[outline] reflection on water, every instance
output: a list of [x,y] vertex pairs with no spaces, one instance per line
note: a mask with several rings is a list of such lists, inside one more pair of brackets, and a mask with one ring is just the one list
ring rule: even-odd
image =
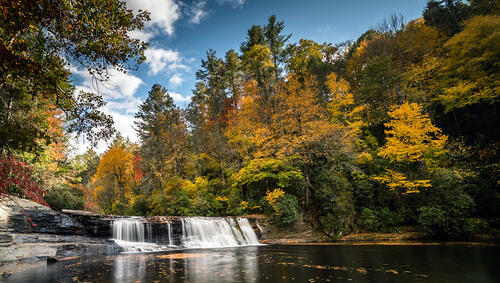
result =
[[256,246],[237,248],[188,250],[165,253],[130,254],[101,258],[70,260],[48,265],[22,265],[0,266],[0,273],[6,272],[13,273],[6,278],[0,277],[0,281],[13,282],[198,282],[326,282],[335,281],[358,282],[496,282],[500,275],[498,267],[500,263],[500,248],[490,246],[346,246],[316,246]]
[[112,281],[116,282],[133,281],[139,281],[144,282],[146,274],[146,256],[139,254],[134,256],[128,256],[118,257],[114,260],[113,265],[113,274]]

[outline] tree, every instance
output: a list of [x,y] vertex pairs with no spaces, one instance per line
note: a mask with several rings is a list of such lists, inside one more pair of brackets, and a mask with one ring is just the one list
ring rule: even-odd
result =
[[467,6],[464,1],[454,0],[436,1],[431,0],[427,4],[423,14],[425,21],[430,25],[435,27],[449,35],[452,35],[460,30],[462,21],[464,21],[468,15],[467,14]]
[[[422,114],[422,106],[415,103],[405,103],[397,107],[393,107],[391,112],[388,113],[391,119],[385,126],[387,128],[385,132],[387,134],[386,143],[380,150],[378,155],[387,159],[392,163],[397,164],[412,164],[416,163],[420,165],[420,175],[428,175],[426,161],[428,162],[444,153],[444,147],[447,140],[447,136],[442,134],[440,129],[433,125],[427,114]],[[404,190],[404,193],[414,193],[419,192],[419,188],[424,187],[430,187],[430,180],[409,180],[405,174],[388,169],[386,169],[386,173],[382,176],[377,177],[374,179],[388,184],[389,188],[394,189],[400,188]]]
[[139,106],[139,110],[135,116],[136,120],[135,123],[141,143],[140,151],[146,180],[145,186],[147,192],[151,192],[153,189],[162,187],[162,182],[167,178],[173,176],[184,176],[187,159],[187,128],[181,111],[174,103],[173,99],[161,85],[155,84],[150,91],[147,99]]
[[11,199],[12,194],[23,198],[27,198],[39,203],[46,205],[48,205],[43,198],[43,192],[38,183],[33,178],[31,172],[32,169],[25,163],[8,154],[4,153],[0,156],[0,201],[7,199]]
[[275,81],[278,82],[281,72],[280,65],[283,61],[284,53],[284,46],[291,36],[291,34],[287,35],[282,35],[281,33],[284,28],[284,22],[277,22],[275,14],[268,18],[268,24],[264,28],[264,33],[272,55],[273,64],[274,68]]
[[69,64],[76,64],[86,69],[98,79],[105,80],[109,77],[108,66],[123,71],[133,62],[139,64],[145,60],[143,53],[148,44],[129,37],[129,31],[143,28],[144,22],[149,20],[148,13],[141,11],[135,16],[131,11],[126,9],[125,3],[117,0],[110,1],[38,0],[0,1],[0,92],[2,99],[0,106],[0,147],[10,150],[32,150],[38,148],[35,139],[41,139],[50,144],[50,137],[45,136],[46,120],[43,113],[53,105],[64,112],[68,130],[81,134],[86,134],[89,140],[94,141],[99,138],[110,138],[113,132],[112,118],[98,110],[106,103],[99,94],[84,93],[74,96],[70,79]]
[[[448,55],[443,62],[440,69],[440,78],[439,83],[442,87],[442,92],[438,94],[437,99],[444,105],[447,112],[458,108],[463,108],[470,105],[481,103],[485,103],[489,104],[498,103],[498,97],[500,92],[498,64],[500,56],[500,50],[497,48],[499,39],[499,34],[490,32],[500,29],[500,16],[492,15],[486,16],[477,16],[467,21],[463,30],[455,35],[445,44],[445,48],[449,51]],[[468,49],[463,47],[468,45]]]
[[363,110],[365,106],[356,106],[354,99],[354,96],[351,92],[351,88],[348,82],[342,78],[338,78],[336,73],[332,73],[327,76],[326,86],[330,92],[329,97],[328,110],[330,118],[332,122],[349,128],[349,131],[352,136],[356,138],[359,134],[364,123],[361,118],[360,114]]
[[461,31],[463,27],[463,23],[470,18],[477,15],[485,15],[489,14],[494,15],[498,15],[500,8],[500,2],[496,0],[470,0],[466,1],[454,0],[446,0],[438,1],[432,0],[427,3],[426,8],[423,13],[423,16],[427,24],[436,28],[450,36]]
[[124,211],[114,211],[113,204],[118,202],[124,205],[128,203],[133,186],[137,180],[133,180],[136,175],[134,173],[134,158],[133,154],[125,150],[123,147],[116,146],[111,148],[101,157],[97,171],[93,178],[93,182],[95,198],[103,211],[107,212],[124,213]]
[[440,129],[433,125],[428,115],[422,113],[422,106],[415,103],[406,103],[397,107],[393,107],[391,112],[387,113],[392,120],[385,124],[387,137],[386,143],[379,152],[379,156],[389,159],[392,162],[418,162],[423,160],[427,156],[435,156],[442,152],[447,139],[446,135],[442,134]]

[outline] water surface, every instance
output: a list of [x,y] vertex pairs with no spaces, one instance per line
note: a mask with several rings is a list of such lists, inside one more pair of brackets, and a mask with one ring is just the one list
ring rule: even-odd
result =
[[209,249],[198,249],[170,252],[134,254],[125,254],[100,258],[67,260],[51,264],[42,264],[26,266],[19,265],[8,278],[0,278],[7,282],[193,282],[331,282],[335,281],[354,282],[498,282],[500,275],[500,248],[493,246],[484,246],[456,245],[450,246],[428,245],[298,245],[296,246],[253,246],[233,248]]

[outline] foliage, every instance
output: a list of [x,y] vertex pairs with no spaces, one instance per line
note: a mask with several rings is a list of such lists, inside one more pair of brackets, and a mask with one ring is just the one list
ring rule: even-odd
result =
[[109,78],[108,66],[124,71],[132,60],[138,65],[146,59],[143,54],[147,44],[129,36],[129,32],[138,29],[142,29],[149,16],[147,12],[142,11],[135,15],[127,9],[125,3],[117,0],[111,1],[78,1],[68,0],[46,1],[41,0],[31,1],[1,1],[0,18],[0,54],[1,58],[0,73],[0,92],[2,96],[0,128],[2,137],[12,137],[7,139],[0,139],[1,148],[28,150],[36,146],[36,139],[42,139],[49,144],[52,138],[44,133],[47,126],[44,112],[54,106],[63,111],[70,131],[85,135],[92,141],[101,138],[110,138],[114,130],[111,117],[104,114],[99,110],[105,103],[101,95],[83,92],[73,96],[74,89],[70,81],[69,63],[82,67],[97,79],[104,80]]
[[498,1],[429,1],[422,17],[406,23],[400,15],[392,15],[354,41],[335,44],[302,39],[297,43],[289,43],[290,35],[283,34],[285,24],[272,15],[264,25],[252,25],[239,51],[229,50],[220,57],[210,49],[201,63],[191,101],[185,109],[178,107],[166,89],[158,84],[153,85],[134,118],[140,142],[136,144],[117,136],[107,151],[100,156],[92,151],[70,159],[67,137],[70,132],[89,133],[97,137],[110,137],[109,117],[98,112],[105,102],[99,94],[73,94],[68,68],[87,67],[96,80],[106,79],[109,65],[125,70],[127,63],[142,63],[145,44],[129,37],[128,32],[142,27],[148,16],[144,11],[134,15],[119,1],[2,1],[2,17],[13,20],[0,22],[0,94],[0,146],[3,150],[0,192],[43,197],[55,208],[80,208],[83,198],[87,209],[109,213],[143,215],[238,215],[264,212],[278,225],[286,228],[302,218],[311,220],[311,226],[333,239],[354,231],[391,232],[403,225],[417,225],[431,237],[456,238],[474,232],[475,223],[485,231],[499,226],[498,185],[499,160],[498,121]]
[[85,206],[84,199],[84,192],[80,188],[62,184],[64,185],[54,188],[48,193],[46,194],[44,198],[51,208],[55,210],[69,209],[78,210],[83,210]]
[[[445,144],[447,140],[446,136],[441,134],[441,130],[433,125],[428,116],[422,113],[422,107],[415,103],[406,103],[400,106],[395,107],[388,114],[391,118],[391,122],[384,124],[388,129],[384,132],[388,135],[386,144],[380,150],[378,155],[387,159],[392,163],[401,163],[405,164],[420,163],[420,174],[412,174],[415,175],[426,175],[428,169],[426,165],[436,158],[443,154]],[[391,190],[401,189],[403,194],[419,193],[421,188],[427,188],[431,187],[430,180],[421,179],[419,180],[410,180],[406,174],[388,169],[386,169],[383,175],[374,177],[374,179],[388,185]]]
[[[498,59],[500,56],[500,52],[497,47],[499,34],[491,31],[498,31],[500,27],[500,16],[496,15],[488,15],[474,17],[466,22],[463,31],[457,34],[447,41],[444,47],[448,50],[448,55],[444,61],[440,69],[441,75],[440,81],[442,86],[442,92],[437,98],[445,107],[445,111],[450,111],[458,108],[462,108],[468,105],[480,103],[493,103],[498,102],[498,97],[500,90],[498,83],[500,79],[498,69]],[[471,48],[462,48],[465,46],[471,46]]]
[[470,218],[472,208],[474,205],[473,199],[466,193],[454,190],[442,191],[438,194],[443,198],[435,204],[430,206],[423,206],[418,209],[418,222],[423,231],[427,233],[431,236],[443,238],[457,238],[464,237],[475,231],[474,223],[471,217]]
[[172,177],[165,181],[165,184],[162,190],[158,189],[154,190],[151,196],[151,215],[190,215],[191,203],[188,192],[183,188],[187,186],[187,181],[176,177]]
[[[122,147],[117,145],[109,149],[102,157],[99,162],[96,173],[93,178],[94,193],[94,197],[103,211],[108,212],[113,212],[114,201],[118,201],[123,205],[126,205],[127,200],[131,197],[132,189],[140,180],[140,175],[138,175],[134,167],[134,155]],[[121,206],[117,204],[119,208]]]
[[362,208],[361,213],[359,217],[360,226],[368,231],[377,232],[391,232],[390,228],[396,224],[395,219],[394,213],[389,209],[385,207],[372,209],[368,208]]
[[300,217],[298,209],[298,204],[297,200],[295,196],[289,194],[285,194],[281,189],[276,189],[267,193],[265,198],[268,204],[272,209],[271,219],[280,226],[288,226],[294,224]]
[[0,157],[0,200],[10,198],[10,195],[15,195],[23,198],[27,198],[42,204],[47,205],[43,197],[43,192],[36,181],[34,181],[31,175],[31,168],[27,166],[27,164],[17,159],[11,155],[3,153]]
[[384,125],[388,129],[384,132],[388,135],[386,144],[381,149],[378,155],[387,159],[392,162],[417,162],[422,160],[426,157],[434,157],[441,153],[447,139],[447,136],[441,134],[441,130],[433,125],[428,115],[422,113],[422,107],[415,103],[406,103],[400,106],[395,107],[388,114],[392,120]]

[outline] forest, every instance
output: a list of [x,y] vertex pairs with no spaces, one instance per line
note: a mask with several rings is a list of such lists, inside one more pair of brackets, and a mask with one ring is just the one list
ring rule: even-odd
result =
[[[220,54],[209,48],[196,75],[197,81],[187,107],[179,107],[162,84],[153,85],[135,115],[135,128],[140,140],[135,144],[114,131],[112,118],[100,110],[107,103],[99,93],[75,92],[70,71],[71,65],[83,66],[98,81],[109,79],[109,66],[125,72],[144,62],[147,43],[129,36],[130,31],[142,29],[150,16],[144,11],[134,15],[120,0],[0,1],[0,201],[14,195],[31,199],[57,210],[74,209],[121,215],[149,215],[214,216],[264,214],[278,226],[289,227],[302,220],[332,239],[358,231],[398,232],[405,226],[414,226],[432,238],[464,238],[474,234],[500,235],[500,76],[500,0],[428,1],[421,18],[408,21],[398,14],[392,14],[353,41],[320,43],[305,39],[291,43],[291,35],[284,32],[285,23],[272,14],[267,22],[250,26],[239,49]],[[100,140],[112,140],[108,149],[100,155],[91,149],[76,156],[69,140],[76,135],[85,137],[94,144]]]

